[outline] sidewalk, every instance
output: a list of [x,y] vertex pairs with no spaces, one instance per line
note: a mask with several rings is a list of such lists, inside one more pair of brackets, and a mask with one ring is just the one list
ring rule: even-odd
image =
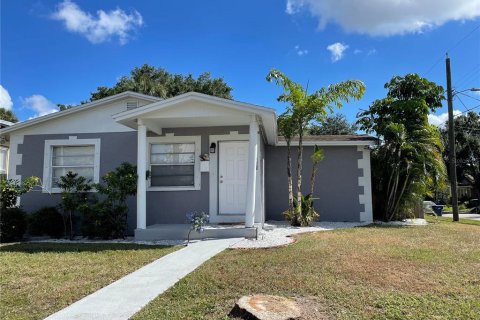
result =
[[163,257],[145,266],[84,298],[46,318],[50,320],[69,319],[81,320],[88,319],[127,319],[139,311],[148,303],[205,262],[217,254],[241,240],[240,238],[222,239],[199,241]]
[[[463,219],[480,221],[480,214],[461,213],[460,213],[459,216],[460,219]],[[444,213],[443,212],[442,217],[452,218],[453,216],[453,214],[449,213]]]

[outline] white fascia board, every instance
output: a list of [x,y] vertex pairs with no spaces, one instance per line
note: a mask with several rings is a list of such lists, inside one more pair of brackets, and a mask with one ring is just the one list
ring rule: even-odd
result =
[[221,106],[244,111],[249,112],[261,113],[265,114],[266,113],[275,115],[275,109],[255,105],[207,95],[194,92],[190,92],[164,100],[136,109],[125,111],[112,116],[118,122],[138,117],[147,113],[154,112],[178,103],[194,99],[208,103],[213,103]]
[[0,130],[0,134],[4,134],[28,127],[54,119],[62,117],[76,113],[88,110],[95,107],[128,97],[137,98],[152,101],[152,103],[163,99],[159,98],[129,91],[128,91],[115,95],[111,96],[78,106],[59,112],[57,112],[46,115],[22,122],[16,123],[9,127]]
[[117,122],[133,128],[135,119],[144,117],[148,118],[147,114],[161,110],[182,102],[193,101],[208,103],[230,109],[258,115],[264,119],[262,122],[270,143],[275,145],[277,137],[276,110],[272,108],[265,107],[212,96],[194,92],[190,92],[178,96],[147,105],[140,108],[126,111],[113,115],[112,118]]
[[[375,145],[375,141],[369,140],[364,140],[362,141],[305,141],[301,144],[304,146],[357,146],[368,146]],[[284,141],[281,141],[277,142],[276,146],[287,146],[287,143]],[[293,146],[298,146],[298,141],[292,141],[290,145]]]

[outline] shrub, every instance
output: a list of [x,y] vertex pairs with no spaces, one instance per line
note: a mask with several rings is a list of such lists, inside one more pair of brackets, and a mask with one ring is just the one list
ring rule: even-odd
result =
[[83,211],[85,219],[82,231],[90,237],[113,238],[124,237],[127,226],[128,208],[126,201],[128,197],[136,194],[137,178],[136,168],[133,164],[123,163],[113,171],[107,173],[102,179],[102,183],[93,185],[101,196],[101,200],[97,200],[88,207],[85,207]]
[[17,202],[17,198],[21,195],[30,191],[39,183],[39,178],[32,176],[22,181],[11,179],[7,179],[4,177],[0,177],[0,208],[8,208],[15,207]]
[[115,205],[108,201],[96,201],[88,206],[83,207],[82,211],[84,218],[84,222],[82,226],[82,232],[90,238],[100,238],[107,239],[123,237],[125,230],[125,222],[124,220],[128,212],[128,206],[119,204]]
[[13,207],[11,208],[2,208],[0,216],[0,242],[8,242],[17,241],[21,240],[26,230],[27,226],[27,222],[26,213],[20,208]]
[[0,242],[8,242],[21,240],[26,230],[27,224],[25,212],[19,208],[16,207],[17,203],[17,198],[21,195],[30,191],[39,183],[39,177],[29,177],[22,181],[11,179],[6,179],[3,175],[0,179]]
[[319,214],[314,208],[314,201],[315,199],[312,194],[309,194],[305,196],[302,195],[301,200],[301,212],[299,213],[297,209],[298,207],[298,203],[296,198],[294,198],[294,209],[285,211],[284,214],[285,218],[290,222],[292,226],[310,226],[313,222],[319,218]]
[[67,232],[67,222],[69,222],[70,239],[73,239],[74,235],[74,222],[75,214],[81,211],[83,207],[88,205],[89,199],[89,192],[92,188],[90,182],[84,177],[70,171],[64,176],[60,177],[59,187],[62,189],[61,196],[61,202],[60,207],[63,213],[62,215],[65,227],[64,231],[66,236]]
[[34,213],[29,217],[29,233],[32,235],[39,235],[37,236],[47,235],[54,238],[59,238],[63,235],[65,229],[62,216],[55,207],[45,207],[40,209]]

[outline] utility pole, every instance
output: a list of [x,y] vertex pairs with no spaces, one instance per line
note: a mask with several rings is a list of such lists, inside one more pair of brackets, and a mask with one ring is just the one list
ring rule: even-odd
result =
[[456,164],[455,141],[454,123],[453,106],[453,94],[451,82],[451,78],[450,59],[447,53],[446,60],[446,68],[447,90],[448,112],[448,119],[449,151],[449,161],[451,193],[452,204],[453,214],[453,221],[459,221],[458,201],[457,184]]

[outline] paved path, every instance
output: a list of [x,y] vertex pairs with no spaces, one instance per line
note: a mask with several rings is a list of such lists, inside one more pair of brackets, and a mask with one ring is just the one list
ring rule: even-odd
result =
[[[465,213],[460,213],[462,214],[459,214],[460,219],[475,220],[480,221],[480,214],[472,214],[468,213],[464,214]],[[441,215],[444,217],[451,218],[453,217],[453,214],[448,213],[445,213]]]
[[241,240],[240,238],[230,239],[207,240],[193,243],[186,247],[165,256],[145,266],[84,298],[45,319],[51,320],[68,319],[74,320],[95,319],[127,319],[143,308],[146,304],[194,270],[206,261],[227,248]]

